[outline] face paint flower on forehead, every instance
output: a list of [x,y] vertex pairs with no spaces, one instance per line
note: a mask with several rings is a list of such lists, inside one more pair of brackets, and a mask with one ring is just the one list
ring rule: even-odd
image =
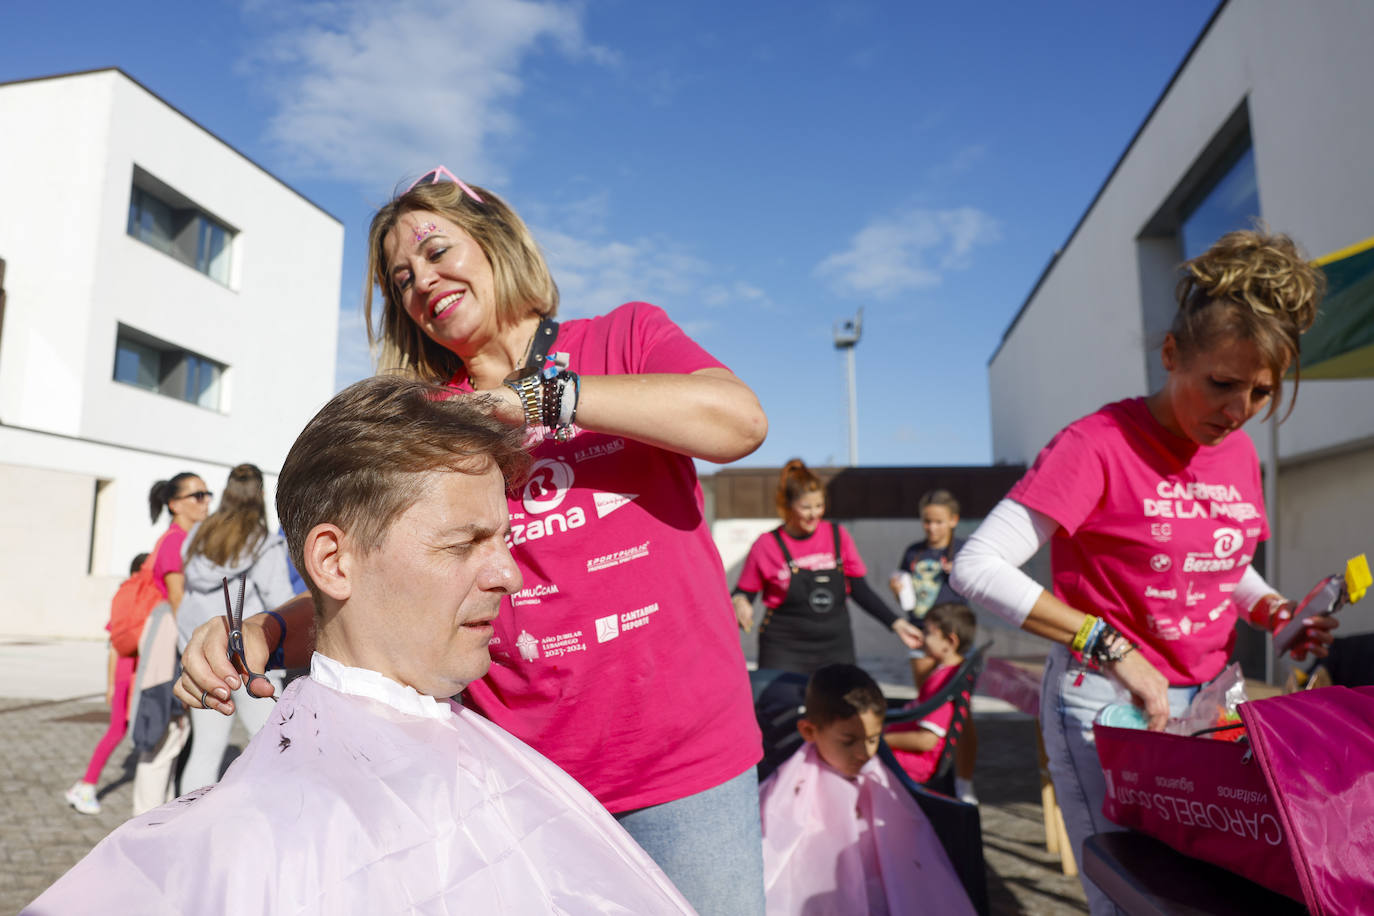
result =
[[423,242],[425,238],[437,231],[438,227],[432,222],[422,224],[418,227],[414,237],[415,244],[419,244]]

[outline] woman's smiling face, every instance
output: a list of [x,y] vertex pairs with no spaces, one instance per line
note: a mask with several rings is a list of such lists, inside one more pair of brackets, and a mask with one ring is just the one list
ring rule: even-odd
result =
[[825,512],[824,494],[820,491],[812,491],[796,499],[789,505],[785,523],[789,532],[809,536],[816,531]]
[[388,276],[399,304],[415,324],[433,341],[462,356],[496,335],[499,325],[495,300],[493,274],[490,261],[474,239],[451,221],[437,213],[416,210],[402,214],[384,241]]

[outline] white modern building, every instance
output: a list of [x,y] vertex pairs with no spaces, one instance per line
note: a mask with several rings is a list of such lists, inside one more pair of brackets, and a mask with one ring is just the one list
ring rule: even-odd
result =
[[[1374,171],[1367,166],[1374,146],[1374,56],[1374,4],[1359,0],[1289,3],[1284,0],[1239,0],[1222,4],[1143,123],[1070,236],[1044,270],[989,363],[994,460],[1027,464],[1058,429],[1106,402],[1154,391],[1163,379],[1158,349],[1176,307],[1172,294],[1179,262],[1205,249],[1226,230],[1247,227],[1257,215],[1271,228],[1291,235],[1315,258],[1374,237]],[[1374,379],[1302,380],[1294,413],[1276,429],[1259,418],[1247,427],[1269,469],[1277,453],[1277,500],[1268,499],[1276,536],[1268,555],[1270,577],[1289,597],[1301,597],[1320,576],[1339,570],[1351,554],[1374,549]],[[1350,611],[1343,633],[1374,630],[1374,600]]]
[[0,634],[102,636],[110,598],[137,553],[149,550],[168,520],[151,523],[147,493],[154,482],[189,469],[219,492],[230,467],[245,460],[261,466],[269,482],[269,508],[277,470],[303,424],[333,392],[343,224],[123,72],[107,69],[0,85],[0,440]]

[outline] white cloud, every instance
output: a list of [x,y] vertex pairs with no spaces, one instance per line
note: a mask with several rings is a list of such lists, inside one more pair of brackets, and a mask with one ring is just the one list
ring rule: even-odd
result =
[[[663,307],[688,335],[704,334],[721,326],[717,311],[722,308],[767,310],[776,307],[766,291],[748,282],[719,278],[716,266],[690,252],[682,245],[667,237],[647,237],[625,242],[543,227],[534,229],[560,290],[560,315],[569,319],[602,314],[627,301],[646,301]],[[559,225],[565,225],[566,219],[557,219]]]
[[975,208],[963,207],[949,210],[914,209],[894,217],[875,220],[856,233],[846,250],[830,255],[816,269],[817,276],[828,280],[837,291],[848,294],[888,299],[909,291],[940,285],[945,271],[967,268],[973,248],[998,240],[1000,236],[999,224],[992,217]]
[[492,152],[492,140],[513,135],[519,129],[509,105],[523,90],[520,68],[525,59],[551,47],[567,57],[609,62],[612,53],[586,43],[582,30],[580,5],[529,0],[398,0],[381,4],[355,0],[273,5],[248,4],[254,15],[275,17],[274,38],[258,54],[261,72],[274,74],[268,87],[278,108],[266,131],[297,168],[378,188],[442,161],[460,174],[481,175],[485,184],[502,179],[501,158]]
[[931,167],[927,172],[927,180],[933,184],[943,183],[970,171],[987,157],[988,151],[984,144],[971,144],[954,151],[946,160]]
[[675,314],[700,299],[697,287],[710,268],[708,264],[668,240],[647,238],[629,242],[598,240],[549,229],[535,231],[560,289],[560,314],[570,318],[601,314],[626,301],[642,300],[665,306],[676,305]]
[[765,291],[747,282],[740,281],[727,285],[711,285],[702,290],[702,302],[712,308],[735,307],[747,304],[756,305],[766,309],[775,306]]

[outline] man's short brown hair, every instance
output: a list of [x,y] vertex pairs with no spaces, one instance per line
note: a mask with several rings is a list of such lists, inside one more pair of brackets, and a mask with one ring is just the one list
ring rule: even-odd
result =
[[334,396],[307,424],[291,448],[279,474],[275,501],[293,562],[320,601],[303,560],[305,536],[317,525],[330,522],[346,532],[367,553],[382,546],[391,523],[414,503],[421,490],[415,476],[440,469],[480,475],[495,465],[510,487],[518,483],[528,470],[530,458],[523,446],[524,432],[493,417],[481,396],[468,395],[396,375],[381,375],[355,383]]

